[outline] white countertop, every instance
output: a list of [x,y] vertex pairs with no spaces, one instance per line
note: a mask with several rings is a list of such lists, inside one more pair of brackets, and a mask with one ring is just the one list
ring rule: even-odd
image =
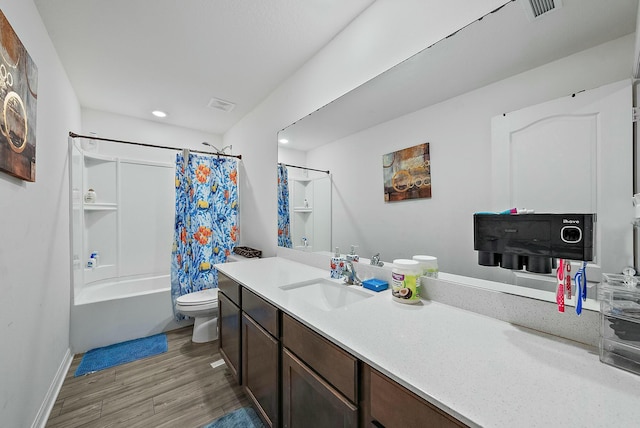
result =
[[471,426],[496,427],[623,427],[640,426],[640,376],[600,363],[597,349],[443,304],[424,300],[418,305],[406,305],[392,301],[389,289],[379,293],[370,292],[373,297],[330,311],[321,310],[299,299],[293,299],[281,286],[329,276],[329,271],[309,266],[283,258],[274,257],[220,265],[216,268],[330,340],[425,399]]

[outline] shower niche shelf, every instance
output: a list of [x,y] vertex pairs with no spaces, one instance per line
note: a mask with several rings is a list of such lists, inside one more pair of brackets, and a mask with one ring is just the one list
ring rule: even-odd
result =
[[[323,250],[330,251],[331,219],[330,209],[331,201],[331,180],[327,175],[323,174],[316,178],[306,177],[297,177],[293,176],[289,178],[290,187],[289,200],[291,214],[290,221],[291,238],[295,249],[306,251],[319,251]],[[304,241],[305,237],[308,245],[301,245]]]
[[117,210],[117,204],[113,203],[85,203],[84,207],[83,207],[85,211],[108,211]]
[[[74,293],[79,293],[84,286],[100,281],[136,276],[168,274],[169,270],[166,248],[171,248],[173,238],[175,171],[174,154],[141,152],[136,149],[104,147],[104,151],[113,151],[116,155],[84,151],[78,141],[70,138],[70,153],[71,201]],[[97,266],[88,267],[89,257],[94,251],[99,254]],[[95,202],[85,202],[85,196],[90,188],[96,192]]]

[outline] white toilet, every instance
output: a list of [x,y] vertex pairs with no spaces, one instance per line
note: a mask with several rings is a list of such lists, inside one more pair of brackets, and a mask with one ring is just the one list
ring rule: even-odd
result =
[[218,335],[217,328],[218,302],[218,288],[213,288],[187,294],[178,297],[176,303],[176,310],[184,315],[195,319],[193,330],[192,341],[198,343],[203,343],[212,341],[217,339]]

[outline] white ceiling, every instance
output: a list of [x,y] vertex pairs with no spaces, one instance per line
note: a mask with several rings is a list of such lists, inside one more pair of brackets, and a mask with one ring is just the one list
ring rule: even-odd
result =
[[[34,0],[63,65],[83,107],[121,114],[219,134],[223,134],[264,99],[324,46],[375,0],[58,0]],[[236,107],[229,113],[207,107],[213,97],[235,103]],[[155,109],[165,110],[169,116],[162,121],[149,114]]]

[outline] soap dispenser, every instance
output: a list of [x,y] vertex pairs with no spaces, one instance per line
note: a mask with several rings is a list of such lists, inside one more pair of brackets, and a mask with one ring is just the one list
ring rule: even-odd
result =
[[351,245],[351,249],[350,253],[346,255],[347,260],[349,260],[353,262],[358,262],[359,260],[359,255],[356,254],[356,250],[357,246],[353,245]]
[[331,267],[330,274],[331,278],[336,279],[341,278],[343,273],[344,267],[344,260],[340,256],[339,248],[335,246],[335,251],[330,263],[330,269]]

